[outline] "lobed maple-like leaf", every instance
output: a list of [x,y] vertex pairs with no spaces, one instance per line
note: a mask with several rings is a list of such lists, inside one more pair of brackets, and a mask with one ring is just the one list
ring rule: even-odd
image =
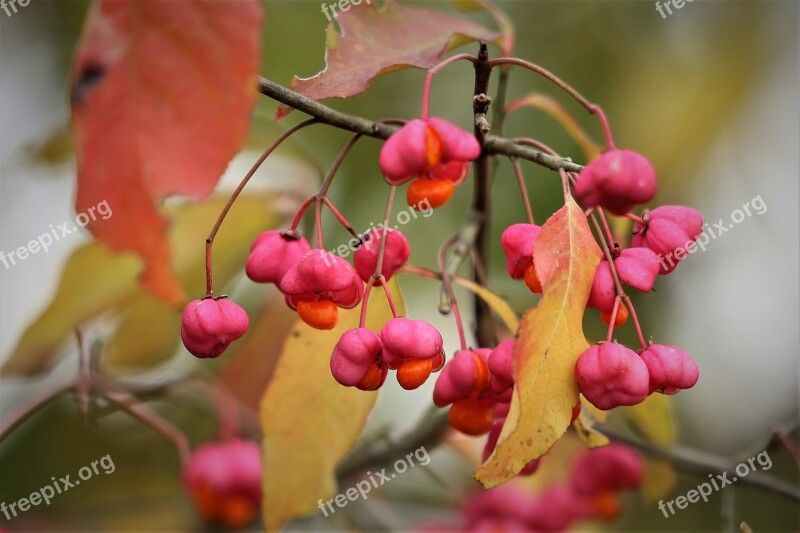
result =
[[575,363],[583,351],[589,346],[583,334],[582,320],[597,265],[601,254],[582,211],[572,198],[568,197],[564,206],[546,221],[536,240],[534,251],[535,268],[544,288],[540,304],[524,314],[514,352],[515,385],[509,412],[494,452],[476,474],[476,479],[489,489],[512,478],[530,461],[543,455],[569,427],[573,407],[578,399],[578,388],[574,375]]
[[[349,10],[337,13],[338,32],[333,22],[328,25],[326,36],[326,65],[323,71],[310,78],[292,78],[290,89],[316,100],[333,97],[348,98],[364,92],[376,77],[404,68],[413,67],[428,69],[440,62],[447,51],[467,42],[478,40],[491,41],[497,37],[497,33],[464,18],[440,12],[403,6],[393,0],[388,0],[382,10],[374,2],[351,6]],[[289,113],[291,109],[280,105],[276,113],[276,120]]]
[[[282,353],[261,402],[260,415],[263,434],[263,497],[262,508],[265,531],[278,531],[287,520],[318,511],[318,501],[331,499],[337,494],[336,470],[338,463],[350,450],[360,435],[377,396],[377,392],[365,392],[352,387],[344,387],[335,381],[330,372],[330,357],[335,345],[346,330],[358,327],[360,310],[340,310],[338,326],[328,331],[315,330],[298,320],[284,343]],[[375,290],[371,292],[365,326],[377,332],[392,316],[383,291]],[[389,282],[399,315],[406,313],[395,279]]]
[[169,224],[156,207],[161,200],[172,195],[184,195],[199,199],[207,197],[244,141],[249,127],[249,116],[256,98],[255,80],[259,64],[262,11],[258,0],[217,1],[213,0],[100,0],[91,10],[74,59],[71,86],[72,125],[78,166],[77,212],[83,212],[105,200],[114,212],[111,218],[90,223],[88,229],[114,251],[133,251],[144,260],[143,284],[155,295],[173,305],[179,305],[185,297],[172,269],[170,252],[165,234]]

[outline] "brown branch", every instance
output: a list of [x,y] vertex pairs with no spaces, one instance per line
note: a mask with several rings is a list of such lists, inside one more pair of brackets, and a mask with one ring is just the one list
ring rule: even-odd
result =
[[[386,139],[399,129],[399,125],[373,121],[336,110],[282,86],[266,78],[260,77],[257,82],[260,93],[272,99],[289,106],[310,116],[325,124],[362,135],[380,139]],[[561,158],[545,154],[528,146],[516,143],[512,140],[490,134],[485,136],[483,143],[485,154],[513,156],[531,161],[555,171],[561,168],[570,172],[580,172],[583,167],[574,163],[568,158]]]

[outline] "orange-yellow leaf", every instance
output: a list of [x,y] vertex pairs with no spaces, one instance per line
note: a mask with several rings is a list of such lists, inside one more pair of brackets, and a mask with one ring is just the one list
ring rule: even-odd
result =
[[544,291],[540,303],[523,317],[514,353],[515,386],[509,413],[494,453],[476,473],[476,479],[488,488],[498,485],[512,478],[530,461],[541,456],[564,434],[569,425],[573,408],[578,398],[578,388],[574,375],[574,367],[578,358],[588,345],[582,330],[582,319],[600,254],[581,208],[569,197],[565,205],[546,221],[536,241],[534,255],[538,278],[543,281]]
[[91,10],[74,60],[71,84],[72,124],[78,168],[77,212],[84,212],[105,201],[114,210],[111,218],[90,223],[87,228],[114,251],[133,251],[145,260],[146,269],[141,277],[151,293],[176,306],[185,296],[172,269],[166,233],[169,224],[156,207],[166,197],[179,194],[202,199],[211,193],[228,163],[243,144],[249,125],[249,117],[256,98],[255,79],[259,65],[261,10],[258,0],[223,2],[216,0],[100,0]]
[[[330,372],[330,356],[343,331],[358,327],[359,313],[357,309],[340,312],[338,325],[331,331],[314,330],[300,321],[293,327],[284,344],[282,354],[262,399],[260,413],[263,435],[263,499],[262,508],[265,530],[277,531],[288,519],[318,511],[318,501],[332,498],[338,492],[335,472],[338,463],[352,447],[361,433],[378,394],[341,386],[335,381]],[[366,326],[376,332],[392,317],[383,290],[373,290],[370,298]],[[390,284],[400,314],[405,313],[395,279]]]

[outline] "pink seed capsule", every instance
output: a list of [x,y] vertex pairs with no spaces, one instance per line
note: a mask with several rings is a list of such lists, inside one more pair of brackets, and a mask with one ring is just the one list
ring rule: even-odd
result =
[[206,443],[198,447],[183,467],[182,480],[200,514],[208,521],[224,524],[231,528],[242,528],[248,526],[256,516],[262,498],[261,452],[257,444],[239,438],[227,441]]
[[610,490],[614,491],[635,489],[640,486],[644,475],[644,465],[641,457],[633,448],[617,443],[613,443],[606,446],[584,451],[572,465],[572,485],[579,494],[595,494],[599,492]]
[[[427,120],[415,119],[408,122],[385,142],[379,157],[379,165],[388,182],[393,185],[399,185],[411,179],[427,175],[432,171],[441,172],[440,165],[456,161],[461,163],[474,160],[480,155],[481,148],[475,136],[442,119],[433,118]],[[455,179],[449,178],[457,184],[464,177],[460,175],[463,167],[459,169],[459,176]],[[448,170],[448,175],[453,174]]]
[[630,150],[611,149],[588,164],[581,172],[575,186],[576,197],[584,207],[601,206],[616,215],[626,215],[635,205],[649,202],[654,197],[657,189],[656,171],[650,162],[642,155]]
[[[336,381],[345,386],[357,386],[362,383],[381,354],[382,346],[379,334],[365,328],[358,328],[346,331],[335,346],[331,357],[330,366],[332,374]],[[381,370],[383,375],[378,386],[384,382],[388,368],[383,364]]]
[[[354,255],[354,262],[356,270],[363,281],[369,283],[376,270],[383,236],[383,229],[372,229],[363,236],[363,242]],[[407,262],[410,255],[410,246],[405,236],[398,230],[386,228],[386,243],[381,272],[387,281]]]
[[245,266],[245,270],[248,277],[255,282],[278,284],[287,271],[312,249],[306,239],[299,236],[289,235],[277,230],[271,230],[263,233],[257,237],[253,244]]
[[673,394],[681,390],[693,387],[699,378],[699,370],[696,364],[689,354],[677,347],[652,343],[646,350],[642,351],[641,356],[649,371],[649,383],[651,393],[656,391],[666,394]]
[[249,322],[247,314],[241,307],[225,298],[205,298],[191,301],[183,310],[181,325],[181,338],[188,351],[198,358],[215,358],[222,354],[231,342],[242,336],[248,330]]
[[618,406],[639,404],[649,395],[649,376],[647,366],[636,353],[624,346],[614,342],[604,342],[592,346],[579,357],[575,369],[575,373],[580,390],[586,399],[600,409],[607,410]]
[[504,232],[501,237],[501,245],[505,253],[507,270],[510,276],[514,279],[523,279],[525,274],[525,270],[533,263],[533,254],[535,241],[542,228],[538,225],[522,223],[510,225]]
[[633,246],[649,248],[656,254],[659,260],[661,269],[660,274],[664,275],[670,273],[676,268],[678,263],[687,256],[690,245],[695,241],[702,231],[703,223],[702,215],[697,211],[689,207],[668,205],[659,207],[649,212],[649,221],[645,226],[638,224],[634,227]]
[[339,307],[347,309],[353,308],[360,302],[363,295],[363,284],[356,271],[349,262],[324,250],[316,249],[306,254],[286,272],[279,285],[280,290],[287,296],[287,302],[292,308],[296,308],[298,303],[304,301],[330,300]]
[[390,368],[396,368],[407,359],[430,359],[442,356],[443,338],[436,328],[426,321],[398,317],[391,320],[384,325],[380,334],[384,347],[384,360],[388,363]]

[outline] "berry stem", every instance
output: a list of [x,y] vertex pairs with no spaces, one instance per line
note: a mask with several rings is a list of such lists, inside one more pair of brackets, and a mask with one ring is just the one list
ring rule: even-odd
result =
[[618,312],[621,299],[618,295],[614,302],[611,314],[611,319],[610,319],[606,338],[606,342],[612,342],[613,332],[615,327],[615,323]]
[[362,300],[360,317],[359,324],[359,328],[364,328],[366,323],[367,310],[369,301],[370,294],[373,284],[372,282],[366,284]]
[[339,153],[329,169],[323,181],[317,194],[318,199],[319,198],[325,197],[342,162],[353,146],[361,137],[361,134],[357,133],[351,137]]
[[642,226],[646,226],[646,223],[643,218],[636,215],[631,212],[625,213],[625,217]]
[[452,285],[452,274],[448,271],[446,255],[449,248],[453,244],[458,241],[458,234],[447,240],[440,249],[439,254],[439,267],[441,272],[442,284],[454,316],[459,335],[460,345],[462,350],[467,350],[467,345],[465,331],[457,300]]
[[524,205],[527,219],[529,224],[534,225],[534,218],[525,182],[520,163],[516,157],[511,157],[510,160],[514,170]]
[[[600,224],[598,221],[597,210],[591,214],[590,219],[593,224],[598,237],[598,240],[606,260],[609,265],[617,294],[617,299],[624,301],[631,317],[642,349],[647,347],[634,307],[629,297],[625,292],[620,281],[609,246],[607,242]],[[614,324],[613,317],[611,323]]]
[[601,107],[591,102],[571,86],[565,82],[548,70],[534,63],[519,58],[511,57],[500,57],[488,62],[491,67],[499,65],[513,65],[523,67],[544,77],[566,92],[577,101],[591,114],[596,115],[603,129],[606,144],[608,149],[614,149],[615,145],[609,123],[605,114]]
[[322,226],[321,214],[322,210],[322,202],[321,198],[317,198],[315,202],[314,219],[317,243],[317,248],[324,249],[323,233]]
[[605,232],[606,237],[608,240],[609,246],[612,246],[616,248],[616,242],[614,238],[608,223],[603,209],[599,207],[596,210],[599,217]]
[[387,200],[382,227],[381,241],[377,260],[375,273],[373,275],[373,279],[378,280],[382,275],[382,269],[385,253],[389,219],[391,214],[397,187],[398,186],[391,186]]
[[390,289],[389,289],[387,281],[383,275],[381,275],[378,281],[379,281],[384,290],[387,300],[394,318],[398,318],[398,315],[395,304],[392,297]]
[[427,71],[423,87],[422,108],[421,118],[425,120],[429,118],[429,105],[432,82],[435,74],[445,67],[460,60],[468,60],[474,64],[477,60],[477,58],[469,54],[459,54],[446,59],[440,63],[431,68]]
[[624,295],[623,298],[632,318],[634,326],[640,345],[643,349],[647,349],[647,344],[644,337],[638,318],[634,308],[633,304],[628,295]]
[[320,122],[315,118],[311,118],[297,124],[289,129],[278,137],[264,152],[251,168],[234,191],[218,217],[216,222],[206,240],[206,297],[213,297],[213,284],[212,253],[213,243],[217,233],[228,212],[246,185],[257,170],[272,152],[284,141],[294,133],[305,127]]
[[353,227],[335,206],[327,196],[322,198],[322,201],[328,208],[334,216],[347,231],[357,239],[361,241],[361,237],[358,233]]
[[310,205],[316,200],[316,196],[312,195],[299,207],[295,215],[289,230],[292,233],[296,233],[298,227],[301,221],[303,216]]

